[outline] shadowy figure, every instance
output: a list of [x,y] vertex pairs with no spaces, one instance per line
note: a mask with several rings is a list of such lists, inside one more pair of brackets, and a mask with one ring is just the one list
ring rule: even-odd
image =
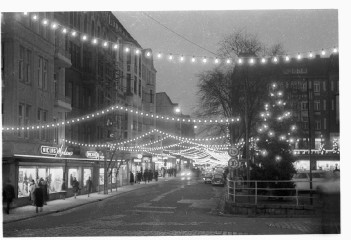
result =
[[11,183],[11,181],[12,180],[8,179],[4,187],[3,192],[3,201],[6,202],[6,213],[9,214],[10,206],[12,202],[15,197],[15,192],[14,187]]

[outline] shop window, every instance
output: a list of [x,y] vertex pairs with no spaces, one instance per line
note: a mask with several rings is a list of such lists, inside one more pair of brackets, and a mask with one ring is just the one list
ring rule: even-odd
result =
[[59,168],[48,168],[47,174],[48,172],[47,181],[49,191],[49,193],[62,191],[61,190],[63,179],[63,168],[61,167],[57,167]]
[[20,165],[18,175],[18,198],[23,197],[28,197],[29,195],[29,184],[31,180],[35,180],[36,182],[36,168],[34,167],[21,167]]
[[85,185],[83,186],[86,186],[87,180],[92,177],[91,173],[91,169],[90,168],[86,168],[82,171],[84,171],[83,174],[84,180],[83,184]]
[[78,178],[79,180],[78,175],[78,169],[76,168],[70,168],[68,172],[69,181],[68,184],[68,188],[72,188],[74,186],[72,186],[74,178],[76,178],[77,181],[79,181]]

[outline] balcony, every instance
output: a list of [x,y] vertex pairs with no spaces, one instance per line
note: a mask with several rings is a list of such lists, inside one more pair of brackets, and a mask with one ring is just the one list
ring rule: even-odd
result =
[[55,107],[59,108],[66,112],[68,112],[72,111],[71,103],[71,99],[70,98],[60,94],[55,94]]
[[71,67],[72,63],[71,62],[71,54],[67,51],[65,50],[63,45],[61,41],[56,41],[55,44],[55,64],[59,64],[57,65],[64,68],[68,68]]

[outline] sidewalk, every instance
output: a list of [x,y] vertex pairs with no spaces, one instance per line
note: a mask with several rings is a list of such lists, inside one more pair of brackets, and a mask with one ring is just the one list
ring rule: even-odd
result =
[[47,202],[47,205],[44,205],[42,212],[36,213],[35,211],[35,207],[31,205],[15,208],[10,209],[10,214],[3,213],[3,224],[9,223],[41,216],[64,211],[77,207],[96,202],[105,200],[105,199],[113,197],[117,195],[139,189],[151,185],[158,184],[158,182],[162,182],[174,179],[174,177],[167,177],[163,178],[159,178],[158,181],[153,180],[153,181],[148,183],[142,182],[138,184],[129,185],[118,187],[118,190],[114,189],[106,195],[101,192],[99,193],[91,193],[89,198],[87,194],[83,195],[78,195],[76,199],[74,197],[70,197],[65,199],[58,199]]

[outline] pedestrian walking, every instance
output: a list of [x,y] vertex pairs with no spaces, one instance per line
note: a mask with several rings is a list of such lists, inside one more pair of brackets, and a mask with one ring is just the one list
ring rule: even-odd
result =
[[77,196],[80,189],[79,187],[79,183],[76,178],[77,177],[74,177],[72,183],[73,191],[75,199],[76,197]]
[[151,169],[150,169],[148,173],[148,182],[152,181],[153,177],[153,173]]
[[158,171],[155,171],[155,180],[158,181]]
[[146,170],[144,170],[143,179],[145,183],[145,185],[148,179],[148,171]]
[[36,213],[38,213],[38,208],[40,208],[40,212],[44,211],[43,210],[44,200],[44,194],[42,188],[38,185],[36,185],[36,187],[34,191],[34,199],[35,199],[34,203],[36,207]]
[[92,181],[90,175],[87,181],[86,180],[86,185],[87,189],[88,197],[90,197],[90,193],[92,192]]
[[139,185],[142,179],[142,174],[140,170],[137,175],[138,181]]
[[39,186],[42,190],[44,202],[44,205],[47,205],[47,201],[49,200],[49,196],[47,184],[47,180],[46,182],[43,178],[40,178],[39,182]]
[[34,204],[34,200],[35,198],[34,193],[36,186],[36,184],[33,178],[30,182],[29,193],[29,198],[33,206]]
[[3,202],[6,202],[6,213],[9,214],[10,208],[12,202],[15,197],[15,192],[14,187],[11,183],[11,181],[12,180],[8,179],[6,184],[5,185],[3,189]]
[[134,183],[134,175],[130,170],[130,182],[132,186]]

